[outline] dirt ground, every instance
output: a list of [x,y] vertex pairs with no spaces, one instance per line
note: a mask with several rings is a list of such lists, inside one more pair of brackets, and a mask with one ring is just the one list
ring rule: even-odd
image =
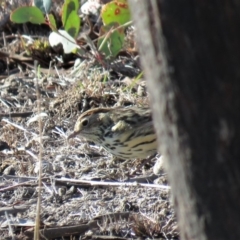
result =
[[[103,149],[84,139],[76,138],[67,142],[67,137],[72,130],[77,117],[83,112],[91,108],[102,106],[106,107],[135,105],[142,106],[149,106],[148,95],[144,79],[134,81],[141,72],[138,55],[129,55],[120,54],[115,61],[109,62],[107,67],[92,59],[78,58],[78,63],[67,68],[40,69],[40,77],[36,74],[33,63],[22,65],[20,60],[12,59],[8,63],[4,57],[0,58],[2,66],[9,64],[10,69],[2,69],[0,73],[0,239],[33,239],[38,197],[40,195],[40,219],[41,239],[179,239],[179,235],[175,216],[171,201],[171,193],[166,173],[162,172],[158,175],[153,174],[153,167],[160,155],[154,156],[145,160],[137,160],[125,161],[116,159]],[[39,172],[42,164],[42,171],[41,186],[39,189]],[[0,51],[6,50],[2,47]]]

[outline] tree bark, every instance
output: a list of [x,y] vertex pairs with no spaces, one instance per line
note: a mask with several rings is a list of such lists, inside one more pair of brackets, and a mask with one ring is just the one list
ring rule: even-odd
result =
[[180,229],[181,239],[220,240],[240,239],[240,116],[240,2],[232,0],[204,0],[200,1],[182,0],[129,0],[133,18],[136,28],[136,40],[139,47],[141,60],[151,98],[155,125],[160,145],[160,150],[166,159],[167,169]]

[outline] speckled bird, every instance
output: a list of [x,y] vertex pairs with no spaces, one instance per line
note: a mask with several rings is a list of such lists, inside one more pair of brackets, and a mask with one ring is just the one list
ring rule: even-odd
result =
[[101,108],[91,109],[81,114],[77,120],[73,132],[69,135],[68,139],[72,138],[78,135],[103,147],[113,155],[121,159],[136,159],[134,158],[142,159],[157,152],[157,144],[155,131],[153,125],[151,112],[149,108],[132,106],[132,107]]

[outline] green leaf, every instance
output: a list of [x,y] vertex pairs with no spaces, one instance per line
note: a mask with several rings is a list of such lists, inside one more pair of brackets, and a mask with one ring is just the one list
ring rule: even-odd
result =
[[55,19],[53,15],[51,14],[49,14],[48,17],[49,21],[49,25],[50,27],[53,31],[57,31],[57,28]]
[[128,0],[116,0],[112,1],[102,7],[101,15],[103,22],[105,25],[109,24],[113,22],[117,22],[118,24],[122,25],[131,20],[131,17],[129,7],[127,1]]
[[105,54],[107,58],[112,57],[110,56],[116,57],[122,48],[124,41],[124,32],[123,28],[119,28],[116,30],[112,30],[120,26],[116,23],[111,23],[111,24],[104,26],[101,27],[100,32],[100,36],[101,36],[98,41],[98,50]]
[[80,19],[78,14],[79,6],[79,1],[77,0],[66,0],[63,6],[62,13],[62,21],[64,29],[73,37],[77,37],[80,27]]
[[78,34],[80,26],[80,20],[79,16],[75,12],[71,12],[68,18],[64,27],[64,28],[72,37],[76,38]]
[[10,17],[11,21],[15,23],[23,23],[30,22],[34,24],[40,24],[45,23],[45,19],[43,14],[40,9],[39,9],[36,7],[20,7],[13,11]]
[[62,8],[62,22],[64,27],[69,16],[72,11],[77,12],[78,12],[79,6],[79,5],[78,1],[74,0],[65,0],[65,1]]

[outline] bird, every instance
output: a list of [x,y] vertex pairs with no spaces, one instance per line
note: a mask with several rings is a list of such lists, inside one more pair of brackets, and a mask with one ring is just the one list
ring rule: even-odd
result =
[[121,159],[143,159],[156,153],[157,153],[157,140],[152,118],[151,109],[146,107],[129,106],[131,107],[96,108],[90,109],[79,116],[75,124],[73,132],[67,137],[70,139],[78,135],[95,144],[103,147],[114,156]]

